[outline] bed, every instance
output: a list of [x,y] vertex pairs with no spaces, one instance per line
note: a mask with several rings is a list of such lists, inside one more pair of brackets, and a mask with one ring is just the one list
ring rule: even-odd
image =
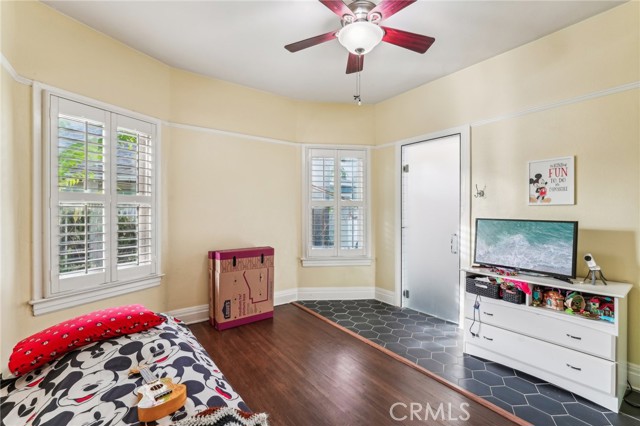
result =
[[157,377],[170,377],[174,382],[185,384],[187,389],[187,400],[183,408],[171,415],[147,425],[170,425],[211,407],[230,407],[246,412],[250,411],[242,399],[232,388],[206,352],[187,327],[180,320],[164,314],[157,314],[165,320],[162,324],[137,332],[94,342],[75,349],[39,367],[16,378],[2,380],[0,388],[0,415],[3,425],[9,426],[28,425],[82,425],[97,424],[104,426],[139,424],[136,405],[137,397],[134,390],[144,383],[140,376],[129,377],[129,370],[140,364],[146,364]]

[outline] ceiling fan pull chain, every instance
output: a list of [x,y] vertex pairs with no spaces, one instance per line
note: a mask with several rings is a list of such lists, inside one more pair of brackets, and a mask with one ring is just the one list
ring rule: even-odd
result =
[[[361,106],[361,84],[360,86],[361,80],[361,71],[358,71],[356,77],[356,95],[354,96],[354,100],[357,101],[358,106]],[[358,60],[359,64],[362,59],[362,55],[358,55]],[[363,68],[359,66],[358,68],[361,70]]]

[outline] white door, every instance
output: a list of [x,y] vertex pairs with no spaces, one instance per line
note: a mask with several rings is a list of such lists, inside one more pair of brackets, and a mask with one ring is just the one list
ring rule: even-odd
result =
[[459,321],[459,292],[460,262],[459,249],[460,223],[460,173],[461,169],[460,144],[460,135],[458,134],[402,146],[402,235],[402,298],[404,306],[456,323]]

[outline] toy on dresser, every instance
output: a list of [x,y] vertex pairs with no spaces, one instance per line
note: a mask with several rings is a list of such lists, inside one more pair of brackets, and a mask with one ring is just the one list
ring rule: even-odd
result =
[[564,302],[565,298],[560,291],[555,289],[551,289],[543,293],[543,305],[544,307],[556,310],[560,310],[560,311],[564,309]]
[[554,310],[563,311],[568,314],[580,315],[585,318],[592,319],[598,319],[610,322],[615,322],[615,304],[613,298],[610,297],[600,296],[568,290],[551,289],[551,288],[544,290],[536,285],[533,289],[531,302],[532,306],[540,306]]
[[531,296],[532,300],[532,306],[537,307],[542,306],[544,302],[543,297],[543,291],[541,287],[539,286],[534,286],[533,289]]
[[583,312],[585,308],[586,304],[585,299],[580,293],[576,292],[572,292],[567,295],[565,301],[565,305],[569,313],[579,312]]
[[606,321],[613,322],[615,321],[615,307],[613,299],[609,297],[599,297],[593,296],[588,300],[587,305],[587,311],[592,315]]
[[578,292],[569,292],[569,290],[565,300],[565,312],[571,314],[577,314],[583,317],[591,319],[598,319],[610,322],[615,322],[615,306],[612,298],[603,296],[597,296],[586,294],[582,294]]

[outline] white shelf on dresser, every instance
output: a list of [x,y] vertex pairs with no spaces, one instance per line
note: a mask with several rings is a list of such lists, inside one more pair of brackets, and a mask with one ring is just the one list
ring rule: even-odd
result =
[[[618,413],[626,387],[627,373],[627,295],[632,288],[631,284],[611,282],[607,285],[578,284],[573,284],[551,278],[518,274],[513,279],[542,287],[571,290],[614,299],[615,322],[590,319],[545,308],[531,306],[531,297],[527,296],[525,304],[514,304],[502,300],[465,293],[464,349],[466,353],[506,365],[547,381]],[[471,268],[462,268],[467,276],[500,277],[486,268]],[[479,301],[479,309],[474,308],[475,301]]]

